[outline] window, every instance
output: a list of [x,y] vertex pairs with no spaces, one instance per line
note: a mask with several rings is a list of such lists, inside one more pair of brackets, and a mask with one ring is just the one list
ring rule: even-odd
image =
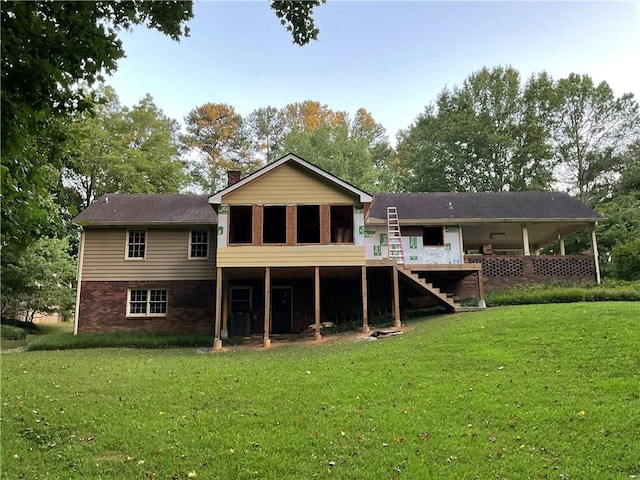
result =
[[208,259],[208,230],[192,230],[190,233],[189,258],[194,259]]
[[337,205],[330,207],[331,225],[331,243],[353,243],[353,207],[350,205]]
[[286,206],[263,206],[263,243],[286,243]]
[[320,243],[320,207],[317,205],[299,205],[297,208],[297,243]]
[[128,303],[127,316],[165,316],[167,312],[167,290],[161,289],[133,289],[128,291]]
[[248,244],[252,243],[252,222],[253,218],[252,213],[252,206],[231,205],[229,211],[229,244],[242,243]]
[[144,259],[146,251],[146,231],[142,230],[129,230],[127,238],[127,258],[132,259]]
[[423,246],[444,246],[443,235],[443,227],[423,227]]

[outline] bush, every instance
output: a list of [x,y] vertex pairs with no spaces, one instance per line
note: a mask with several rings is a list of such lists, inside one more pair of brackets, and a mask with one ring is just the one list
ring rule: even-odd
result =
[[15,326],[7,325],[0,325],[0,335],[2,339],[7,340],[24,340],[27,335],[27,331],[21,328]]
[[622,245],[615,247],[612,252],[614,274],[618,279],[627,280],[636,280],[640,279],[640,238]]

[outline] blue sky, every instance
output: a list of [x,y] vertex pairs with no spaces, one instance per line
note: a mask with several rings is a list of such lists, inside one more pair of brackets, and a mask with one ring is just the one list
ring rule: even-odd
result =
[[363,106],[385,127],[392,142],[399,129],[407,128],[445,86],[460,85],[468,75],[484,66],[512,65],[525,77],[544,69],[557,79],[572,72],[591,75],[596,81],[607,81],[618,95],[631,91],[640,100],[640,2],[502,2],[352,1],[330,0],[315,10],[316,23],[320,30],[319,40],[303,47],[293,45],[290,36],[272,12],[267,1],[199,2],[194,5],[194,19],[190,22],[191,36],[176,43],[156,31],[140,28],[121,34],[127,57],[119,62],[118,71],[106,81],[114,87],[124,105],[132,105],[149,92],[167,115],[180,121],[194,107],[209,102],[230,104],[243,116],[260,107],[284,105],[305,100],[317,100],[335,110],[344,110],[351,114]]

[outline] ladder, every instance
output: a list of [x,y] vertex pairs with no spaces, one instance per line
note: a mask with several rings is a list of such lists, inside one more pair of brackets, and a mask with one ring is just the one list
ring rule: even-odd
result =
[[401,234],[397,209],[395,206],[387,207],[387,227],[388,253],[389,259],[396,259],[397,263],[404,264],[404,253],[403,251]]

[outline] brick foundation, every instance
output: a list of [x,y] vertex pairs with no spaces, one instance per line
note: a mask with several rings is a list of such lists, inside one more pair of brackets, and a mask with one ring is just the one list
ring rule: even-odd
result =
[[[90,281],[82,282],[78,323],[78,333],[152,332],[157,333],[204,333],[213,335],[215,312],[215,281],[202,281],[189,280],[185,281]],[[167,315],[163,317],[126,317],[127,289],[144,289],[146,288],[168,290],[168,302]]]

